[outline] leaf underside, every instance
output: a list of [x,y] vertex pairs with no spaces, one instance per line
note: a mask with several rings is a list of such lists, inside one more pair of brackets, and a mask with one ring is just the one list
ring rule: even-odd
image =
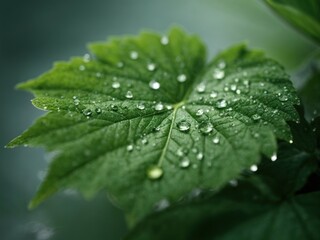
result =
[[267,58],[259,51],[251,51],[242,45],[235,46],[219,54],[210,62],[206,63],[206,51],[202,42],[195,36],[191,36],[174,27],[166,37],[151,33],[143,33],[137,37],[114,38],[107,42],[92,44],[90,49],[93,56],[77,57],[68,62],[58,62],[52,70],[36,79],[20,84],[18,88],[30,91],[35,95],[33,105],[48,112],[38,120],[28,130],[8,144],[9,148],[20,145],[41,146],[57,153],[49,167],[47,176],[31,203],[32,208],[58,190],[66,188],[76,188],[89,198],[100,190],[105,189],[111,194],[119,206],[129,213],[130,221],[134,222],[148,212],[161,200],[176,201],[182,195],[195,188],[218,189],[247,169],[259,162],[261,153],[270,158],[277,150],[276,139],[291,140],[290,129],[285,121],[298,121],[298,116],[294,107],[299,102],[293,87],[282,67],[274,61]]

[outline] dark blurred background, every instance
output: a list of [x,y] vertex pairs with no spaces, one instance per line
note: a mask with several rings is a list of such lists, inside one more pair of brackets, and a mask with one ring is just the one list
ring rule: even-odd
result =
[[210,57],[233,43],[246,41],[250,46],[265,50],[269,55],[282,63],[290,73],[294,72],[315,48],[313,44],[278,18],[260,0],[193,0],[93,0],[89,1],[79,0],[57,0],[53,1],[39,0],[0,0],[0,74],[1,88],[0,111],[1,115],[0,152],[0,240],[44,240],[48,239],[61,240],[92,240],[121,239],[127,232],[125,221],[121,211],[112,205],[102,193],[91,201],[87,201],[71,190],[57,194],[33,211],[27,210],[28,201],[32,198],[44,174],[50,155],[39,149],[18,148],[13,150],[2,147],[25,129],[42,113],[30,104],[31,94],[14,90],[14,86],[18,83],[35,77],[51,68],[53,61],[66,60],[73,56],[86,54],[86,43],[103,40],[112,35],[136,34],[143,29],[152,29],[163,33],[174,24],[181,25],[189,32],[199,34],[207,44]]

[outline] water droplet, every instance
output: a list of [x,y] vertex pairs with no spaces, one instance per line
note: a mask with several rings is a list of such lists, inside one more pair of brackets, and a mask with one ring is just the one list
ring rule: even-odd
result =
[[178,74],[177,81],[180,82],[181,82],[181,83],[186,81],[187,80],[187,76],[184,74],[180,74],[179,76]]
[[142,138],[141,141],[142,144],[144,145],[148,144],[148,139],[146,138]]
[[118,82],[113,82],[112,84],[112,88],[116,89],[120,88],[120,83]]
[[133,61],[134,60],[138,59],[139,55],[138,52],[134,51],[131,51],[130,53],[130,57]]
[[204,114],[204,110],[202,109],[198,109],[196,113],[196,116],[202,116]]
[[212,98],[216,98],[218,95],[218,93],[214,91],[213,90],[210,94],[211,99]]
[[217,99],[216,106],[217,108],[221,109],[227,107],[227,101],[224,99],[219,99],[218,101]]
[[275,153],[273,153],[271,157],[271,161],[276,161],[277,159],[277,154]]
[[199,127],[200,132],[204,134],[208,134],[213,131],[213,126],[209,121],[205,121],[205,122],[200,123],[198,127]]
[[118,106],[117,106],[113,104],[111,106],[111,110],[114,111],[118,111]]
[[235,179],[233,179],[229,181],[230,186],[234,187],[238,186],[238,181]]
[[84,65],[80,65],[79,68],[80,71],[84,71],[85,70],[85,66]]
[[96,108],[95,111],[98,115],[99,114],[102,112],[101,108]]
[[289,143],[292,144],[293,144],[293,140],[289,140]]
[[218,137],[214,137],[213,140],[212,140],[214,144],[219,144],[220,140]]
[[150,63],[147,65],[147,69],[150,71],[154,71],[156,69],[156,65],[152,63]]
[[285,102],[288,101],[288,97],[285,95],[281,95],[280,94],[279,99],[281,102]]
[[257,165],[252,165],[250,168],[250,169],[252,172],[256,172],[258,169]]
[[218,63],[218,68],[223,69],[226,67],[226,62],[222,60],[221,59]]
[[92,114],[92,111],[89,109],[85,109],[84,111],[83,109],[83,114],[88,117],[89,116],[93,115]]
[[161,44],[163,45],[167,45],[169,42],[169,38],[166,36],[162,36],[160,40]]
[[151,80],[149,83],[150,88],[156,90],[160,88],[160,83],[155,80]]
[[90,62],[90,54],[86,53],[88,54],[84,54],[83,59],[83,61],[87,63]]
[[177,123],[177,128],[178,126],[179,131],[184,132],[188,132],[190,130],[191,124],[185,120],[182,120]]
[[118,62],[117,65],[118,68],[123,68],[124,67],[124,63],[122,62]]
[[232,91],[236,91],[237,89],[237,85],[233,84],[231,85],[230,86],[230,90]]
[[206,85],[203,83],[202,83],[198,85],[196,89],[198,93],[204,93],[206,88]]
[[163,173],[163,169],[158,166],[153,166],[149,168],[147,172],[147,175],[149,179],[153,180],[160,179],[158,178],[162,177]]
[[97,72],[96,75],[97,78],[99,78],[103,75],[99,72]]
[[199,152],[196,156],[197,160],[202,160],[204,158],[204,154],[201,152]]
[[127,146],[127,150],[128,152],[132,152],[134,148],[135,147],[131,144]]
[[139,110],[144,110],[145,109],[145,105],[143,103],[139,103],[138,102],[137,107]]
[[160,111],[164,109],[164,105],[160,102],[156,104],[154,108],[155,108],[156,111]]
[[185,157],[181,160],[180,165],[180,167],[183,168],[188,168],[190,165],[190,160],[186,157]]
[[177,149],[179,150],[176,151],[177,156],[181,157],[187,155],[188,153],[188,149],[186,148],[181,147]]
[[76,98],[74,99],[74,103],[76,106],[80,104],[80,100]]
[[257,121],[261,119],[261,116],[257,114],[253,114],[255,115],[252,115],[252,119],[255,121]]
[[241,94],[241,90],[239,89],[237,89],[236,92],[236,94],[239,94],[237,95]]
[[223,70],[219,69],[215,69],[213,73],[213,77],[218,80],[220,80],[224,78],[225,74]]
[[133,97],[133,95],[131,91],[127,91],[126,95],[124,96],[128,99],[132,99]]
[[170,206],[170,202],[166,199],[163,199],[161,200],[155,204],[154,209],[156,211],[161,211],[169,207]]

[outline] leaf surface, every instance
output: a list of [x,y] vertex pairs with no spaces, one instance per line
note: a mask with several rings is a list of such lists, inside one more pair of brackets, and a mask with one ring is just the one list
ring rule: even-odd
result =
[[43,146],[48,150],[57,152],[49,168],[47,176],[31,203],[32,208],[58,190],[65,188],[76,188],[90,198],[99,190],[106,189],[120,207],[129,213],[129,221],[134,222],[143,216],[164,199],[175,202],[182,195],[196,187],[202,188],[219,189],[231,179],[236,177],[244,170],[259,162],[261,154],[270,157],[277,151],[276,138],[288,141],[292,138],[287,121],[295,121],[299,118],[294,105],[299,103],[294,89],[287,75],[279,64],[265,57],[262,52],[249,50],[243,45],[235,46],[221,53],[207,65],[205,56],[206,52],[203,44],[197,37],[188,35],[175,27],[166,37],[151,33],[143,33],[137,37],[114,38],[107,42],[93,44],[90,48],[94,57],[73,58],[70,62],[58,62],[52,70],[36,79],[20,84],[19,88],[31,91],[37,97],[32,101],[35,106],[48,112],[35,122],[33,126],[7,145],[13,147],[18,145]]

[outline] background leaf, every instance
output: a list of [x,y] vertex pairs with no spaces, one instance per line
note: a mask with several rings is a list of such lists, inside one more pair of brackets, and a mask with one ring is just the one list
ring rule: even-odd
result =
[[320,4],[318,0],[307,0],[303,1],[295,0],[266,0],[266,3],[282,17],[295,27],[300,30],[307,35],[320,44]]
[[117,203],[129,214],[129,222],[135,222],[152,209],[179,199],[182,195],[194,188],[211,188],[217,190],[244,170],[256,165],[259,161],[261,153],[271,158],[276,152],[276,138],[291,141],[290,129],[286,122],[299,120],[294,105],[299,103],[294,88],[280,65],[272,60],[265,58],[261,52],[248,50],[242,45],[233,47],[220,54],[205,67],[205,48],[197,37],[187,35],[179,29],[173,29],[167,37],[149,33],[143,33],[138,37],[113,38],[110,42],[93,44],[90,48],[94,56],[93,60],[89,55],[56,64],[54,69],[34,80],[19,85],[20,88],[32,91],[36,97],[32,102],[36,107],[49,111],[46,115],[39,119],[32,127],[10,143],[9,147],[20,145],[44,146],[51,151],[57,151],[57,155],[51,164],[46,178],[32,202],[32,208],[59,189],[68,188],[76,188],[90,198],[99,190],[106,189]]

